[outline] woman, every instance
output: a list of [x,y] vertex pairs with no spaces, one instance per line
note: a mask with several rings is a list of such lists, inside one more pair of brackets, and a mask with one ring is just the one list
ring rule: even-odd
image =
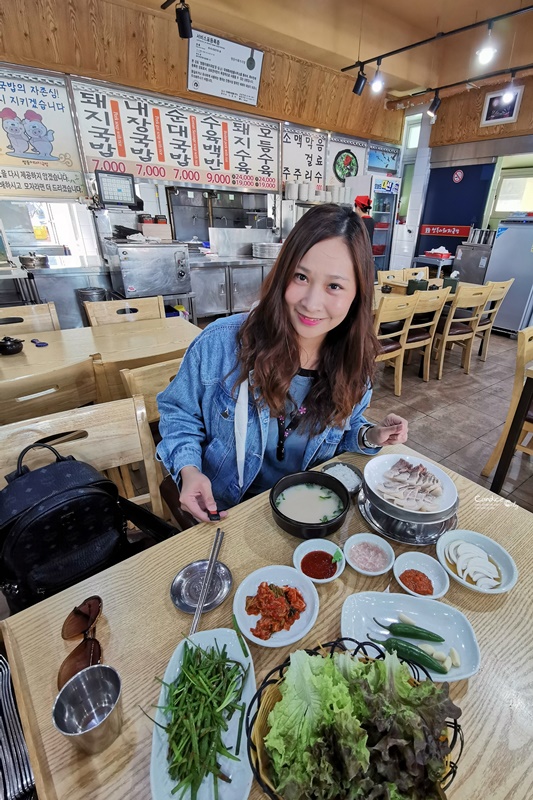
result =
[[180,487],[181,506],[199,520],[208,521],[209,515],[231,507],[246,498],[270,488],[282,475],[310,468],[346,450],[374,454],[384,445],[407,441],[407,422],[392,413],[379,425],[370,425],[362,415],[372,396],[370,387],[378,344],[372,329],[373,266],[363,225],[356,214],[330,203],[310,210],[291,231],[269,276],[263,284],[260,301],[249,315],[236,315],[212,322],[189,347],[176,379],[158,396],[161,440],[156,453]]
[[361,219],[362,219],[368,233],[371,245],[373,240],[375,223],[373,218],[369,213],[372,207],[372,202],[370,196],[358,196],[355,198],[354,205],[355,211]]

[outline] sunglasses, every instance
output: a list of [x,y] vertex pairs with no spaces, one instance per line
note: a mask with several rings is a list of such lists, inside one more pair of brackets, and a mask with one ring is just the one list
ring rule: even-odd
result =
[[64,641],[83,635],[83,640],[65,659],[60,667],[58,675],[58,686],[59,690],[75,675],[87,667],[101,663],[102,657],[102,649],[100,643],[94,636],[97,621],[101,615],[103,606],[102,599],[98,596],[91,596],[83,601],[81,605],[74,608],[63,624],[61,634]]

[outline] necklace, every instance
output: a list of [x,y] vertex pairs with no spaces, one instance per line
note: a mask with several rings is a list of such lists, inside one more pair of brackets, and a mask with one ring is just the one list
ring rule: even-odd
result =
[[307,408],[302,405],[290,416],[288,424],[285,426],[286,417],[283,413],[277,417],[278,429],[278,439],[276,453],[277,459],[280,461],[284,460],[285,454],[285,442],[289,435],[297,428],[300,423],[302,418],[306,414]]

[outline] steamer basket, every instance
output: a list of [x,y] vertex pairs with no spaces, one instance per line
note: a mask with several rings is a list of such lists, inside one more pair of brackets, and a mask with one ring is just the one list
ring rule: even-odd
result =
[[[265,678],[251,702],[247,711],[246,722],[247,743],[249,759],[255,778],[267,796],[272,800],[285,800],[277,794],[271,779],[270,764],[264,741],[269,730],[268,717],[275,705],[282,697],[279,687],[283,679],[284,674],[290,663],[290,657],[284,663],[270,672]],[[462,753],[464,741],[461,726],[454,720],[447,721],[450,753],[444,760],[445,774],[440,784],[435,787],[440,799],[446,800],[445,790],[451,785],[457,770],[457,764]],[[336,651],[351,651],[353,656],[365,660],[374,660],[367,655],[367,651],[378,652],[377,658],[383,658],[383,652],[371,642],[359,643],[352,639],[345,638],[324,644],[321,648],[306,651],[311,655],[322,657],[329,650],[329,657]],[[413,675],[413,681],[419,680],[422,672],[429,681],[429,676],[423,668],[406,661]],[[457,748],[457,756],[453,760],[452,751]]]

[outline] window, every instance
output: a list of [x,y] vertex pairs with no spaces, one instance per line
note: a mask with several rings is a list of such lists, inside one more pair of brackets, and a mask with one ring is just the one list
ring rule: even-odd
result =
[[406,149],[412,149],[418,146],[421,129],[421,122],[416,122],[408,124],[406,136]]
[[503,212],[526,212],[533,211],[533,174],[529,176],[511,177],[502,177],[495,206],[495,210],[496,214]]

